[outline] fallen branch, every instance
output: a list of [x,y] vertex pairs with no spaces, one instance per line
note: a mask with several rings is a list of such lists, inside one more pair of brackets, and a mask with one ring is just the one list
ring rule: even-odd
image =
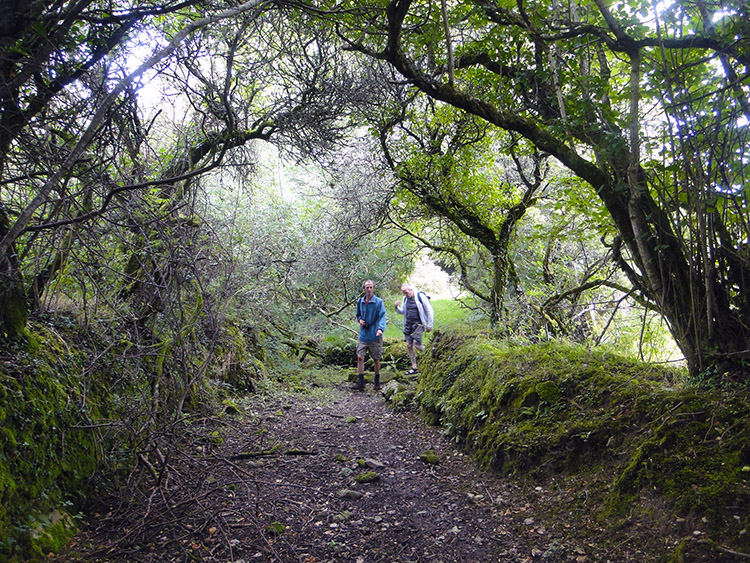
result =
[[274,446],[268,449],[262,450],[242,452],[234,455],[229,459],[236,460],[249,459],[257,457],[269,456],[277,454],[280,448],[279,444]]

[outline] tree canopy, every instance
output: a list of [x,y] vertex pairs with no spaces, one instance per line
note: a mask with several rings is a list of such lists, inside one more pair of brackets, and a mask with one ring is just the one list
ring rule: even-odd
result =
[[410,85],[432,98],[476,116],[498,128],[524,137],[541,153],[551,155],[590,186],[592,197],[600,198],[610,216],[610,229],[602,235],[636,293],[665,317],[693,372],[739,368],[748,352],[747,261],[746,143],[748,127],[748,6],[740,2],[718,5],[701,1],[657,6],[641,1],[610,6],[601,1],[562,4],[473,1],[440,7],[435,1],[395,0],[385,3],[355,3],[346,11],[339,5],[328,6],[349,49],[392,65]]

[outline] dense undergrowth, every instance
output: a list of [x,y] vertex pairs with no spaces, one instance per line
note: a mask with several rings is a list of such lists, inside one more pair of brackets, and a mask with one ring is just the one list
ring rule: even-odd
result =
[[[414,399],[427,422],[442,425],[456,442],[473,452],[481,465],[507,475],[541,478],[557,475],[580,475],[590,491],[597,518],[615,528],[651,511],[650,518],[684,522],[700,522],[701,550],[721,547],[746,553],[750,552],[750,407],[748,390],[718,390],[689,385],[680,370],[645,364],[600,351],[561,343],[516,344],[452,332],[434,334],[431,351],[421,360],[421,375]],[[682,560],[685,544],[672,554],[674,561]],[[658,505],[661,514],[652,514]]]

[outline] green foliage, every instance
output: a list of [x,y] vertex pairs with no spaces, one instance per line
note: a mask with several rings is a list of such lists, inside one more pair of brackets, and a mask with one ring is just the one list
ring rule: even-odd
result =
[[326,334],[320,344],[320,350],[323,362],[328,365],[349,366],[356,365],[356,335],[352,332],[341,329],[336,329]]
[[[538,268],[530,272],[544,281],[520,287],[542,299],[528,304],[539,311],[539,326],[527,326],[530,337],[565,334],[583,341],[593,327],[577,322],[583,312],[576,287],[600,287],[602,281],[618,287],[618,294],[605,296],[613,308],[624,295],[664,316],[694,376],[715,363],[721,376],[747,372],[742,358],[750,335],[747,255],[748,225],[745,200],[749,161],[747,157],[747,75],[748,13],[745,1],[724,4],[678,3],[658,7],[642,0],[613,4],[585,2],[572,9],[549,1],[523,5],[505,1],[491,5],[478,0],[446,5],[449,30],[440,32],[445,15],[423,2],[389,2],[387,19],[373,5],[341,17],[338,30],[364,54],[388,61],[410,87],[395,91],[399,113],[374,120],[381,135],[394,124],[392,137],[382,142],[400,182],[411,192],[396,209],[410,218],[419,201],[461,229],[460,234],[440,223],[433,233],[417,227],[412,230],[434,247],[444,249],[466,235],[479,240],[477,225],[489,230],[512,214],[493,190],[528,185],[533,175],[495,183],[505,162],[501,156],[489,165],[477,156],[490,138],[510,140],[496,149],[500,155],[527,141],[554,158],[571,173],[542,176],[551,181],[552,207],[564,218],[579,211],[575,229],[601,239],[607,249],[593,257],[589,240],[574,259],[577,263],[562,262],[574,276],[560,276],[560,268]],[[465,286],[486,301],[488,273],[502,273],[502,261],[492,270],[477,268],[478,274],[462,278]],[[473,267],[502,254],[484,242],[485,250],[463,246],[451,254],[462,254]],[[562,294],[567,303],[552,302],[558,310],[550,311],[549,299]],[[624,274],[619,281],[610,276],[612,263]],[[553,230],[547,232],[548,249],[555,241]],[[500,296],[506,280],[501,279],[494,295]],[[452,45],[454,56],[451,62],[445,43]],[[717,304],[706,316],[705,303]],[[591,306],[602,301],[592,294]]]

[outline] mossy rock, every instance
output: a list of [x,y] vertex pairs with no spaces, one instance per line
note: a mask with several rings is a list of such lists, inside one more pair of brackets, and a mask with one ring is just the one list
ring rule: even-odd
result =
[[538,383],[535,387],[535,391],[540,401],[552,405],[558,404],[562,397],[562,392],[558,386],[554,381],[549,380]]
[[373,471],[368,471],[357,475],[353,478],[356,482],[361,484],[370,483],[377,481],[381,478],[378,473]]
[[235,415],[240,413],[240,409],[237,403],[230,399],[225,399],[222,401],[223,409],[223,413],[229,415]]
[[408,355],[408,349],[404,340],[400,340],[396,341],[389,341],[390,343],[384,350],[383,360],[393,367],[398,373],[409,368],[411,364],[411,361]]
[[350,511],[346,510],[344,510],[344,511],[340,513],[333,516],[333,521],[336,522],[344,522],[351,519],[354,515],[354,513]]
[[[70,527],[65,519],[52,523],[48,516],[61,506],[79,511],[88,498],[96,498],[98,486],[119,487],[119,480],[130,473],[135,456],[127,450],[126,441],[133,437],[116,431],[118,424],[103,433],[100,428],[113,420],[129,420],[140,407],[140,398],[150,393],[149,386],[154,373],[165,374],[180,368],[175,347],[165,340],[156,347],[148,344],[157,354],[142,354],[142,362],[131,362],[131,348],[139,345],[137,337],[128,333],[129,327],[99,319],[89,319],[85,326],[80,325],[74,313],[43,314],[28,324],[25,337],[13,340],[0,338],[0,357],[7,361],[0,362],[0,529],[0,560],[23,561],[44,555],[66,538]],[[226,393],[228,376],[236,366],[261,360],[247,354],[255,349],[246,332],[229,330],[219,341],[219,353],[203,378],[190,387],[184,406],[185,410],[204,411],[220,405],[220,393]],[[165,392],[160,399],[175,400]],[[103,457],[100,452],[113,452]]]
[[[14,252],[11,258],[4,257],[3,271],[3,281],[0,285],[0,300],[3,304],[0,314],[0,339],[13,339],[22,338],[26,332],[26,325],[28,318],[26,298],[22,274],[17,267],[16,257]],[[0,207],[0,238],[4,237],[9,228],[9,220],[3,207]],[[6,260],[11,260],[10,266]]]
[[348,331],[342,329],[332,331],[326,335],[319,345],[319,349],[321,354],[323,363],[327,365],[332,365],[344,367],[356,366],[356,338]]
[[65,510],[55,509],[48,516],[40,520],[31,535],[32,539],[32,550],[40,555],[45,556],[50,553],[55,553],[62,549],[68,542],[79,531],[72,517]]
[[234,325],[225,325],[218,331],[214,353],[217,359],[212,365],[212,378],[227,384],[237,391],[255,392],[258,381],[262,380],[266,373],[262,351],[258,351],[257,341],[258,335],[251,329],[238,327]]
[[[0,397],[3,405],[0,417],[0,523],[0,559],[21,560],[46,554],[61,542],[65,542],[75,528],[71,521],[59,507],[82,500],[91,491],[87,484],[97,467],[97,435],[83,427],[88,424],[80,391],[90,385],[86,399],[91,415],[102,417],[101,407],[108,400],[101,393],[108,386],[87,384],[82,381],[83,366],[89,361],[85,351],[77,349],[57,331],[52,332],[45,326],[34,323],[29,326],[29,336],[26,341],[2,342],[1,354],[14,358],[0,367]],[[97,372],[89,376],[96,382]]]
[[412,388],[405,387],[407,388],[402,388],[391,396],[391,403],[394,410],[399,411],[411,410],[414,404],[414,399],[416,391]]
[[419,459],[426,464],[437,465],[440,463],[439,459],[437,455],[434,450],[430,449],[431,450],[426,450],[420,454]]
[[382,394],[386,400],[390,402],[393,409],[397,411],[402,411],[411,410],[415,405],[416,385],[403,382],[399,380],[392,379],[382,388]]

